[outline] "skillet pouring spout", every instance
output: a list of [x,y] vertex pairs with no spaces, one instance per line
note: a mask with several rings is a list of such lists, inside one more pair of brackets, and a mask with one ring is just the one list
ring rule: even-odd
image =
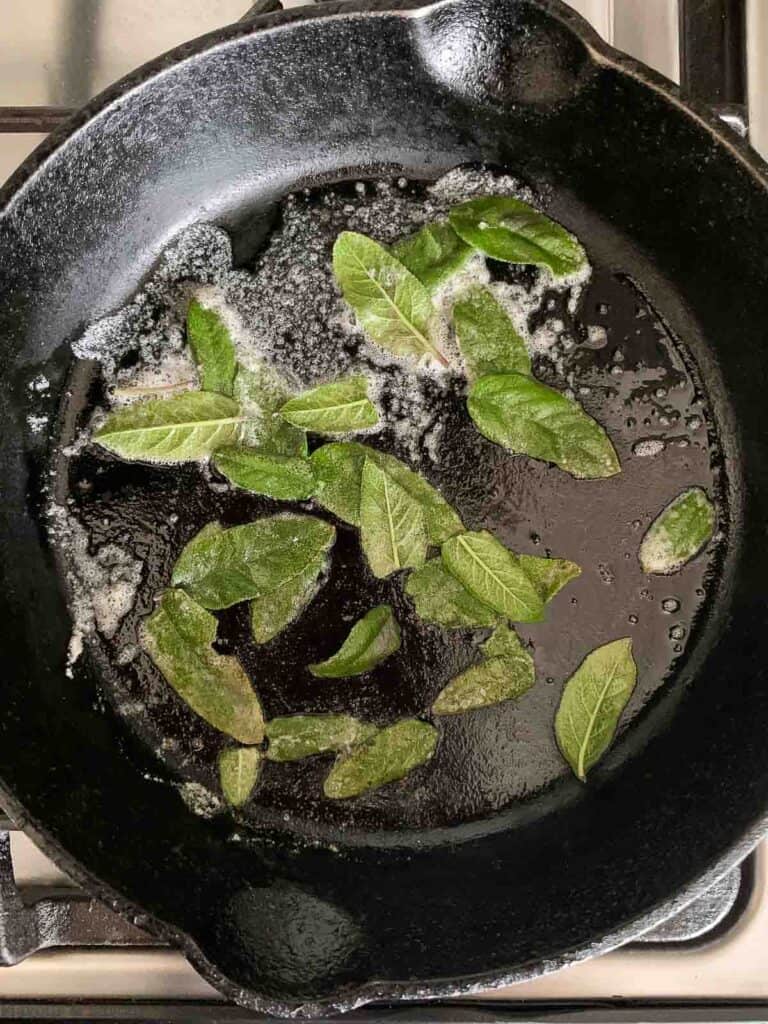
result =
[[559,105],[574,101],[598,71],[591,57],[589,44],[568,25],[558,22],[536,2],[488,3],[483,0],[471,0],[467,3],[439,5],[426,17],[416,19],[413,24],[419,55],[430,74],[450,92],[471,104],[531,108],[543,114]]

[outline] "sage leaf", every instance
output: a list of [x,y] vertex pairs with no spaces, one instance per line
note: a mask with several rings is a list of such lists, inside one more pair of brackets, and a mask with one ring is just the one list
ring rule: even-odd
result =
[[382,604],[371,610],[354,625],[338,652],[326,660],[309,666],[309,670],[314,676],[324,678],[343,678],[361,674],[373,668],[400,648],[401,640],[400,627],[394,616],[390,605]]
[[698,487],[692,487],[679,494],[658,516],[648,529],[640,547],[639,558],[644,572],[655,574],[670,574],[678,571],[701,551],[712,538],[716,522],[715,508],[704,491]]
[[194,299],[188,309],[186,325],[187,341],[198,369],[202,389],[230,396],[232,392],[236,366],[236,353],[229,331],[219,313],[202,305]]
[[219,755],[218,760],[219,775],[222,792],[227,802],[234,807],[239,807],[246,803],[252,793],[258,779],[262,756],[259,748],[251,746],[224,749]]
[[172,589],[164,592],[155,611],[144,621],[141,631],[141,643],[166,680],[191,709],[212,726],[242,743],[257,744],[263,739],[264,725],[260,703],[247,676],[236,658],[218,654],[212,647],[216,634],[217,620],[182,591]]
[[319,587],[319,578],[327,562],[327,551],[323,547],[314,559],[310,558],[307,562],[305,568],[290,577],[273,591],[251,602],[251,626],[255,641],[260,644],[266,643],[297,618],[317,594]]
[[374,576],[383,578],[402,569],[417,567],[425,562],[428,544],[423,507],[391,477],[374,462],[366,458],[363,466],[361,492],[360,530],[362,547]]
[[286,456],[306,456],[308,452],[306,433],[284,420],[279,411],[292,394],[288,384],[273,368],[262,362],[251,368],[238,365],[232,393],[248,417],[247,424],[242,434],[242,442],[263,451]]
[[582,410],[578,404],[560,393],[529,377],[516,373],[488,375],[480,378],[471,388],[468,404],[469,413],[481,433],[486,437],[516,454],[522,454],[553,463],[577,478],[604,478],[620,472],[620,464],[614,448],[602,427]]
[[373,737],[338,760],[324,781],[324,794],[331,799],[347,799],[403,778],[415,768],[431,759],[436,749],[438,734],[432,725],[410,718],[378,731]]
[[462,268],[473,254],[474,249],[463,241],[459,237],[449,223],[433,223],[425,226],[413,235],[396,243],[390,251],[424,286],[433,291]]
[[636,685],[637,669],[633,656],[631,639],[623,638],[597,648],[589,654],[566,684],[555,719],[555,732],[561,752],[578,778],[584,782],[588,772],[600,759],[613,740],[621,716]]
[[506,659],[512,661],[519,661],[532,669],[533,663],[529,653],[524,647],[515,630],[506,623],[500,623],[489,638],[480,646],[485,659]]
[[337,752],[347,750],[368,740],[377,732],[376,726],[365,724],[346,714],[319,714],[315,715],[299,715],[279,717],[267,722],[265,730],[270,743],[266,755],[268,759],[278,762],[291,761],[331,751]]
[[439,545],[449,537],[464,530],[461,520],[456,512],[437,490],[422,477],[393,456],[356,442],[333,442],[316,449],[310,457],[316,478],[316,500],[324,507],[352,526],[360,526],[360,500],[363,464],[367,458],[385,472],[423,507],[430,544]]
[[[446,569],[441,557],[427,562],[424,566],[410,574],[405,585],[405,592],[413,599],[416,612],[420,618],[447,628],[483,627],[498,625],[502,620],[502,615],[474,596]],[[510,556],[523,571],[545,604],[571,580],[580,575],[580,568],[568,560],[515,554],[510,551]]]
[[501,658],[494,658],[471,667],[450,681],[437,697],[433,705],[433,714],[440,716],[455,715],[485,707],[491,706],[520,697],[533,684],[532,671],[530,680],[527,674],[517,674],[516,664]]
[[581,268],[586,261],[586,255],[578,240],[560,225],[521,200],[503,196],[478,197],[453,208],[449,215],[452,227],[464,241],[494,259],[506,262],[546,266],[557,276],[567,275]]
[[576,564],[568,560],[557,558],[545,558],[523,554],[516,556],[518,563],[539,593],[543,602],[547,603],[566,585],[581,574],[581,568]]
[[518,333],[508,315],[487,288],[476,288],[453,306],[453,318],[458,343],[470,380],[487,374],[514,372],[528,375],[531,370],[531,362],[525,342]]
[[449,537],[463,531],[464,526],[458,514],[437,489],[418,473],[412,470],[395,457],[372,449],[366,449],[366,457],[383,470],[415,500],[423,507],[429,544],[440,545]]
[[515,631],[506,624],[500,624],[482,647],[485,661],[468,669],[450,681],[437,697],[433,705],[433,712],[437,715],[452,715],[518,698],[531,688],[535,681],[535,670],[532,656],[523,646]]
[[471,667],[450,681],[438,696],[433,705],[433,713],[439,716],[454,715],[516,699],[523,695],[534,683],[533,663],[528,664],[524,660],[514,661],[502,658],[493,658]]
[[165,399],[157,399],[140,402],[112,413],[94,435],[94,441],[125,459],[152,462],[176,463],[204,458],[220,447],[235,443],[247,419],[233,399],[211,392],[193,391]]
[[497,624],[501,618],[500,614],[473,596],[445,567],[441,558],[437,557],[426,562],[426,564],[409,575],[405,585],[405,591],[413,600],[416,612],[422,619],[448,628],[485,627]]
[[544,603],[539,592],[520,565],[517,557],[486,531],[464,533],[449,539],[443,546],[441,552],[444,565],[472,595],[511,621],[539,621],[543,615]]
[[289,400],[280,410],[283,419],[304,430],[326,434],[345,433],[367,429],[376,425],[379,421],[378,412],[368,396],[368,379],[361,375],[313,388]]
[[332,442],[323,445],[311,453],[310,459],[316,482],[315,499],[319,504],[345,522],[358,528],[360,524],[360,495],[363,465],[366,458],[373,450],[355,442]]
[[224,532],[224,527],[217,521],[211,521],[202,527],[198,532],[193,539],[196,541],[201,541],[206,538],[211,538]]
[[285,514],[264,518],[241,526],[198,534],[186,545],[175,565],[172,576],[172,585],[182,587],[205,608],[222,609],[245,600],[260,599],[274,594],[306,571],[328,552],[336,535],[331,525],[314,517]]
[[254,449],[233,446],[222,449],[215,453],[213,460],[215,468],[232,483],[248,491],[281,500],[300,500],[309,498],[314,492],[314,477],[311,465],[307,458],[274,454]]
[[436,347],[433,338],[434,311],[428,290],[405,266],[378,243],[364,235],[352,232],[341,232],[333,247],[333,270],[344,297],[355,313],[362,328],[375,343],[398,356],[429,357],[446,366],[447,360]]

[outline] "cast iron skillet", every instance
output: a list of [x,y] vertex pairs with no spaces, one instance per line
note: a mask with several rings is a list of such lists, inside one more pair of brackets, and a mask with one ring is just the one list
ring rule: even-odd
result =
[[[768,589],[768,439],[763,412],[768,383],[764,348],[768,306],[768,188],[763,164],[710,118],[683,106],[671,85],[606,47],[583,21],[555,0],[451,0],[419,11],[404,3],[341,5],[280,14],[212,34],[149,65],[95,101],[28,161],[3,192],[0,221],[2,693],[0,772],[3,805],[72,876],[128,914],[147,913],[153,928],[178,944],[223,994],[272,1014],[318,1014],[372,1000],[450,995],[534,976],[626,941],[676,893],[684,903],[739,859],[763,833],[768,819]],[[299,184],[376,174],[381,166],[415,178],[433,178],[457,164],[487,160],[554,192],[553,213],[582,237],[594,259],[635,277],[697,358],[718,421],[727,477],[728,543],[717,597],[669,694],[634,727],[624,750],[584,788],[571,781],[549,795],[548,811],[512,828],[501,814],[472,833],[444,831],[422,842],[404,830],[338,853],[265,832],[234,844],[228,817],[201,820],[156,776],[163,770],[100,696],[96,673],[88,660],[74,683],[63,674],[70,618],[39,514],[48,459],[45,439],[28,428],[29,378],[40,369],[60,389],[72,362],[67,343],[89,322],[126,302],[165,245],[186,224],[212,219],[233,232],[237,260],[248,260],[263,237],[271,203]]]

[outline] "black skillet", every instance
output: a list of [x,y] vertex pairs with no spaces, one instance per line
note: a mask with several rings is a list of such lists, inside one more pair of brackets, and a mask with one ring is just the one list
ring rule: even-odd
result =
[[[2,673],[0,768],[3,805],[74,878],[130,915],[146,914],[153,929],[177,944],[226,996],[273,1014],[318,1014],[379,999],[434,997],[529,978],[626,941],[658,917],[669,898],[691,899],[758,841],[768,821],[768,599],[768,439],[764,411],[768,380],[764,349],[768,304],[768,191],[764,165],[713,118],[684,106],[670,84],[605,46],[581,19],[555,0],[452,0],[421,11],[404,4],[337,5],[274,15],[212,34],[154,62],[99,98],[32,156],[3,192],[0,237]],[[28,381],[44,371],[60,412],[73,409],[70,342],[89,323],[127,301],[169,240],[188,223],[214,220],[233,234],[237,262],[248,263],[263,240],[277,199],[298,186],[392,173],[428,180],[457,165],[475,161],[506,168],[551,197],[551,212],[579,235],[605,280],[627,274],[696,359],[716,427],[725,541],[716,590],[672,679],[636,720],[586,788],[564,776],[518,814],[513,806],[463,827],[362,830],[340,852],[300,840],[277,823],[234,843],[235,823],[226,815],[207,820],[192,813],[163,779],[170,775],[103,696],[96,657],[82,658],[73,681],[64,672],[70,624],[66,598],[40,516],[55,437],[32,431],[26,416],[40,411]]]

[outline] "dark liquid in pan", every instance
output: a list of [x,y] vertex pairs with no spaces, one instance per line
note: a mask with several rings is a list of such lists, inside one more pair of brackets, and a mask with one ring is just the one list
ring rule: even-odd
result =
[[[686,487],[698,485],[717,497],[720,471],[714,422],[692,361],[671,337],[639,287],[626,277],[596,266],[575,313],[569,312],[566,294],[546,291],[529,327],[561,320],[560,341],[534,361],[535,375],[556,388],[571,388],[582,405],[606,427],[621,458],[622,474],[606,481],[579,481],[541,462],[512,456],[478,434],[466,412],[461,378],[444,383],[422,378],[423,404],[433,418],[405,451],[396,425],[370,438],[371,443],[406,458],[452,501],[469,529],[488,529],[515,551],[572,558],[584,571],[549,605],[545,623],[517,627],[534,648],[538,683],[522,700],[438,721],[440,741],[434,760],[405,780],[351,801],[335,802],[322,798],[322,783],[333,757],[316,757],[292,764],[265,763],[257,791],[241,817],[255,827],[277,824],[306,834],[448,826],[489,816],[524,801],[529,808],[570,775],[554,740],[553,720],[564,682],[593,647],[622,636],[632,636],[640,680],[622,724],[625,733],[659,688],[674,685],[672,677],[712,586],[716,546],[672,577],[644,576],[636,556],[645,529],[666,503]],[[349,712],[383,725],[411,715],[427,717],[433,699],[450,678],[477,659],[483,631],[445,631],[419,621],[403,593],[403,579],[376,581],[362,559],[358,532],[310,504],[292,505],[334,521],[338,533],[327,582],[301,618],[263,648],[251,640],[247,604],[220,613],[219,648],[238,655],[254,682],[268,717],[303,712]],[[228,741],[186,709],[144,654],[135,650],[140,619],[149,613],[183,545],[209,520],[233,526],[290,506],[238,491],[210,487],[210,474],[196,465],[161,467],[124,463],[89,445],[61,463],[57,492],[90,535],[92,551],[114,543],[144,562],[136,603],[111,639],[96,637],[88,646],[99,661],[107,694],[181,780],[194,780],[217,792],[215,754]],[[298,302],[292,328],[289,309],[274,357],[310,384],[319,366],[328,377],[365,365],[367,349],[348,331],[329,323],[325,296],[318,294],[315,325]],[[402,650],[365,676],[342,680],[315,680],[305,667],[334,653],[357,618],[384,600],[391,603],[403,630]],[[333,239],[372,198],[353,189],[334,188],[305,196],[296,202],[324,214],[313,227],[328,264]],[[84,408],[72,423],[81,428],[102,387],[100,369],[79,367],[71,400]],[[375,370],[385,381],[382,403],[396,421],[395,404],[408,386],[408,369],[392,365]],[[533,288],[538,271],[491,263],[491,276]],[[415,208],[429,199],[422,185],[409,185],[400,196]],[[269,248],[256,261],[263,285],[273,255]],[[237,304],[241,291],[224,287],[229,302]],[[635,454],[655,447],[648,440],[665,445],[654,455]],[[259,304],[257,288],[248,301]]]

